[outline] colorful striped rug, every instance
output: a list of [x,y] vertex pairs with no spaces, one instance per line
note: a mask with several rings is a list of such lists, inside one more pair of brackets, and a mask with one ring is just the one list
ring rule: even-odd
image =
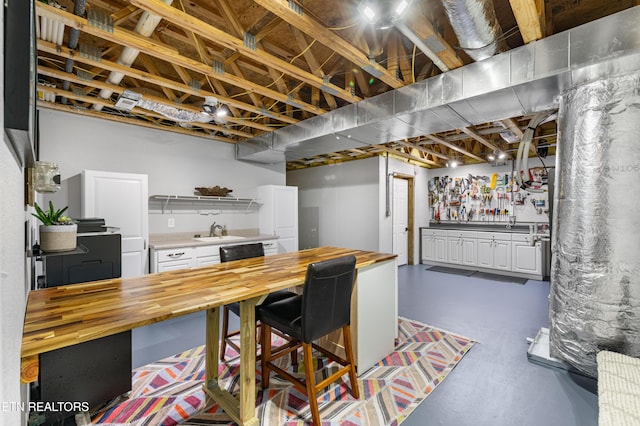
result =
[[[323,425],[398,425],[424,400],[458,363],[475,342],[467,338],[414,321],[402,318],[399,321],[399,338],[394,352],[383,359],[374,367],[359,377],[361,398],[357,401],[351,397],[346,376],[317,395]],[[235,425],[217,404],[205,397],[202,385],[204,378],[204,347],[199,347],[133,370],[132,391],[128,399],[106,408],[92,416],[92,423],[98,425],[168,426],[175,425]],[[310,412],[306,396],[272,373],[269,389],[263,390],[257,384],[257,413],[261,426],[302,425],[310,424]],[[220,364],[220,384],[234,394],[238,392],[239,356],[229,347],[225,363]],[[337,368],[335,363],[319,358],[316,368],[318,376],[327,377]],[[289,370],[296,374],[301,374],[290,366]],[[283,362],[288,362],[289,357],[282,357]],[[256,373],[259,382],[259,364]]]

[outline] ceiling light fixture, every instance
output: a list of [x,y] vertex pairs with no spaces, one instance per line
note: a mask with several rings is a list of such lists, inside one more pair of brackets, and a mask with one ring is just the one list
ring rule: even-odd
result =
[[202,106],[203,112],[211,116],[222,117],[227,116],[227,110],[220,105],[218,99],[212,96],[206,96],[205,101]]
[[499,152],[498,154],[498,158],[501,159],[501,160],[506,158],[507,154],[504,152]]
[[380,30],[393,26],[392,22],[402,17],[409,8],[412,0],[362,0],[359,4],[358,9],[366,21],[371,24],[376,24]]
[[497,157],[493,154],[489,154],[487,157],[488,160],[490,161],[494,161],[496,158]]

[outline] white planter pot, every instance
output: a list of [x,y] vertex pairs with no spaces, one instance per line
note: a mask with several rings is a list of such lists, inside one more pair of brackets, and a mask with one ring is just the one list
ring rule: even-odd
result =
[[76,223],[71,225],[40,225],[39,229],[40,237],[40,249],[46,252],[57,252],[73,250],[76,248],[77,242],[77,227]]

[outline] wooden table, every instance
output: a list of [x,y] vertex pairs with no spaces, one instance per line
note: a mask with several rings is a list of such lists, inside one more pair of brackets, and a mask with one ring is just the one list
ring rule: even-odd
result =
[[[322,247],[285,254],[234,261],[211,266],[166,272],[131,278],[105,280],[31,291],[27,301],[21,353],[22,363],[21,379],[25,384],[38,379],[38,354],[107,336],[176,317],[206,310],[206,379],[204,388],[239,425],[258,425],[255,409],[255,308],[271,292],[304,284],[307,264],[351,254],[356,256],[357,271],[379,263],[391,261],[395,272],[395,255],[330,247]],[[239,400],[218,386],[219,307],[234,302],[240,302],[241,351],[240,390]]]

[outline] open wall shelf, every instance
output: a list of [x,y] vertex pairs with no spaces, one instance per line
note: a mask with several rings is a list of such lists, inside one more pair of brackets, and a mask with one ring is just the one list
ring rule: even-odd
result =
[[233,209],[242,208],[245,212],[250,210],[259,208],[260,204],[256,199],[250,198],[241,198],[225,196],[226,197],[187,195],[151,195],[149,198],[150,203],[152,202],[161,203],[162,214],[168,209],[169,205],[182,206],[189,206],[202,205],[215,206],[221,209]]

